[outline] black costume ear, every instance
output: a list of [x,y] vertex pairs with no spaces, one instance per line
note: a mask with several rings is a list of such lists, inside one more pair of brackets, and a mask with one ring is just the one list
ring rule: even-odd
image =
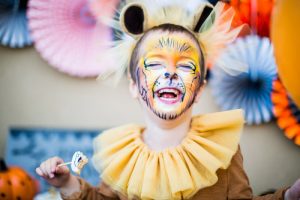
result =
[[209,16],[211,13],[213,9],[213,6],[211,4],[207,3],[202,5],[201,6],[198,10],[198,15],[197,13],[194,20],[194,24],[193,28],[194,32],[199,32],[200,29],[203,24]]
[[126,32],[131,35],[138,35],[144,32],[145,30],[146,25],[147,21],[147,14],[145,8],[140,4],[136,3],[132,3],[123,8],[123,9],[120,15],[120,18],[121,26],[125,32]]

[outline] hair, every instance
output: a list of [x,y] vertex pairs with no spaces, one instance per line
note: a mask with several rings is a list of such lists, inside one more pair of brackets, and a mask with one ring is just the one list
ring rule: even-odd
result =
[[158,31],[173,33],[184,33],[188,35],[197,45],[199,50],[201,59],[199,64],[200,68],[200,77],[199,82],[200,80],[200,86],[203,85],[204,79],[205,81],[206,72],[204,56],[200,45],[198,40],[193,33],[192,33],[187,29],[181,26],[173,24],[162,24],[152,28],[145,32],[145,33],[138,41],[135,47],[131,56],[129,66],[129,70],[131,78],[135,83],[136,81],[136,69],[138,65],[140,49],[141,45],[142,47],[143,42],[148,35],[153,32]]

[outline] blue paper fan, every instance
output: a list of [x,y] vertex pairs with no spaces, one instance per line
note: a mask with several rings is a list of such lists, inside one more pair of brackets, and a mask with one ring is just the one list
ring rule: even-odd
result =
[[7,46],[14,48],[19,48],[32,44],[32,41],[29,33],[27,24],[26,11],[28,0],[1,0],[0,3],[0,41],[2,45]]
[[267,122],[271,120],[273,116],[272,111],[272,103],[271,99],[272,83],[275,78],[277,78],[277,70],[274,57],[272,44],[268,38],[261,38],[253,35],[245,38],[240,38],[234,43],[228,46],[223,55],[222,55],[234,60],[248,65],[249,69],[248,73],[242,73],[236,76],[232,76],[226,73],[217,67],[213,67],[212,72],[212,77],[210,83],[212,87],[212,91],[219,106],[224,110],[240,108],[244,109],[245,113],[245,117],[248,124],[259,124],[263,122]]

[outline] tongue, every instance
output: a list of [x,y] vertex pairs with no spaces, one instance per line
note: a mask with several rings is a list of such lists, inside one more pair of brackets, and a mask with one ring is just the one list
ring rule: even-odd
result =
[[163,92],[162,97],[167,98],[175,98],[175,95],[172,93],[164,93]]

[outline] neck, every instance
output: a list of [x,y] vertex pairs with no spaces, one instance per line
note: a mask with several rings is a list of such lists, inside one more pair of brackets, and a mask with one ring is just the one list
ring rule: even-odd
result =
[[192,116],[191,109],[189,109],[183,114],[177,118],[173,120],[165,120],[161,119],[156,116],[146,116],[146,128],[143,134],[143,139],[146,145],[152,150],[156,151],[160,151],[168,148],[175,147],[182,143],[183,140],[187,135],[190,128],[190,124]]

